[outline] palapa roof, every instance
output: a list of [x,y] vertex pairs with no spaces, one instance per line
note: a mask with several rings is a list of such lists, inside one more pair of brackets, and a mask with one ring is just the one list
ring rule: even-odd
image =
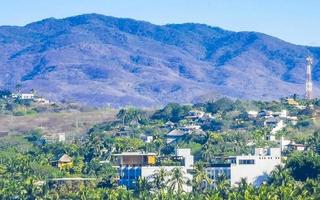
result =
[[166,135],[169,136],[177,136],[177,137],[186,135],[186,132],[182,130],[178,129],[175,129],[171,131]]
[[60,157],[59,162],[67,163],[72,162],[72,158],[66,154],[64,154],[64,155]]
[[172,126],[176,124],[172,123],[174,122],[168,121],[164,124],[167,125],[171,125],[169,126],[173,125]]

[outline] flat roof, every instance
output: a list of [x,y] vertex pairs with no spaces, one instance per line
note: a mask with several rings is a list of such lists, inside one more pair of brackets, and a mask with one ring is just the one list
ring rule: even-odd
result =
[[148,156],[154,156],[157,154],[155,153],[150,153],[136,152],[123,152],[120,154],[113,154],[113,156],[145,156],[143,155]]
[[95,178],[90,178],[74,177],[73,178],[71,177],[69,178],[56,178],[48,179],[48,181],[83,181],[98,180]]

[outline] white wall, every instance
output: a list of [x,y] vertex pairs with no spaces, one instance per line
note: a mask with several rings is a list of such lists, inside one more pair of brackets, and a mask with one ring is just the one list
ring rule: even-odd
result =
[[176,152],[176,156],[179,156],[184,157],[185,161],[185,167],[188,169],[192,169],[193,167],[194,162],[194,158],[191,154],[191,149],[177,149]]
[[[238,156],[237,159],[237,164],[235,165],[231,165],[231,184],[233,185],[239,182],[240,182],[241,178],[246,178],[248,182],[253,184],[257,186],[262,184],[266,180],[267,176],[271,171],[275,169],[276,166],[281,164],[281,157],[275,156]],[[238,161],[242,159],[253,159],[255,160],[255,164],[246,164],[240,165]]]

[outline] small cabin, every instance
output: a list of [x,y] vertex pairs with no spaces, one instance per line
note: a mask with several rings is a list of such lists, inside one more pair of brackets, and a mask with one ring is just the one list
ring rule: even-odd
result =
[[63,156],[62,155],[58,161],[58,168],[61,170],[65,169],[69,169],[69,168],[73,167],[73,163],[72,159],[69,155],[65,154]]

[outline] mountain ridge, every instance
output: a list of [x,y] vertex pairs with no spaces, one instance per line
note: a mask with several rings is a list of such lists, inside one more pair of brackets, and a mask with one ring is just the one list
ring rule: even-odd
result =
[[16,84],[21,84],[23,90],[35,89],[44,96],[55,101],[68,101],[100,106],[108,105],[117,106],[131,105],[148,107],[162,105],[170,102],[191,103],[208,100],[222,96],[227,96],[231,98],[271,100],[297,93],[303,96],[305,73],[305,58],[311,54],[315,59],[315,65],[313,69],[313,76],[315,83],[315,94],[319,91],[319,84],[320,66],[317,58],[320,54],[320,48],[292,44],[266,34],[255,32],[234,32],[202,24],[193,23],[158,25],[126,18],[118,18],[96,14],[87,14],[61,19],[50,18],[22,26],[0,26],[0,69],[4,72],[0,77],[0,87],[13,90]]

